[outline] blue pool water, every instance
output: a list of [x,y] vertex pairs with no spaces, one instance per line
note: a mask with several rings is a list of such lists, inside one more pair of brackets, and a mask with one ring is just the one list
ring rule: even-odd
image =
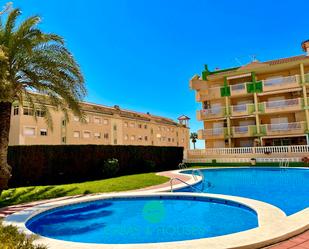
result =
[[72,205],[54,209],[41,214],[29,220],[26,224],[27,228],[36,233],[48,237],[62,240],[78,242],[116,244],[141,243],[150,243],[196,239],[216,236],[233,233],[257,227],[257,218],[256,213],[252,210],[236,203],[219,200],[214,200],[203,198],[163,197],[153,198],[155,197],[143,198],[102,200]]
[[[201,170],[205,178],[205,182],[194,186],[202,190],[206,193],[211,193],[231,195],[245,197],[263,201],[279,207],[288,215],[290,215],[308,207],[309,207],[309,169],[285,168],[234,168],[226,169],[207,169]],[[188,192],[193,191],[189,187],[178,191],[183,191]],[[183,173],[192,173],[192,171],[187,171]]]

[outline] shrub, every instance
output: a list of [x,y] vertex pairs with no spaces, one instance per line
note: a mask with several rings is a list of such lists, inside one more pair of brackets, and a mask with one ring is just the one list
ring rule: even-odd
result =
[[47,247],[42,245],[34,245],[33,242],[35,240],[35,236],[27,236],[23,233],[18,232],[18,230],[16,227],[9,225],[11,226],[4,226],[0,221],[0,241],[1,249],[47,249]]
[[117,159],[113,158],[114,159],[108,159],[104,162],[104,166],[102,172],[103,172],[103,176],[106,177],[112,177],[116,175],[118,173],[119,169],[119,163]]

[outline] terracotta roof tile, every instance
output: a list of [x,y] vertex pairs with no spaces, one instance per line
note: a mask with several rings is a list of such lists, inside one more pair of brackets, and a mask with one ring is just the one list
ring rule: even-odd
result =
[[266,63],[270,65],[275,65],[280,64],[287,63],[300,60],[309,59],[309,56],[303,55],[298,55],[300,56],[296,56],[285,58],[284,58],[273,60],[267,61],[263,63]]

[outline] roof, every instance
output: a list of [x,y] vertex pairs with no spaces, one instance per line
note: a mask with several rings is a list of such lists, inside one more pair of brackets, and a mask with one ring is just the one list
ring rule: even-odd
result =
[[189,117],[185,115],[182,115],[176,119],[181,120],[190,120],[190,118]]

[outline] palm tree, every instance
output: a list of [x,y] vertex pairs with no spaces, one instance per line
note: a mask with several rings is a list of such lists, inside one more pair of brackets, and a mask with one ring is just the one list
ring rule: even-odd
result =
[[[5,24],[2,24],[2,15],[0,21],[0,194],[7,186],[8,181],[11,176],[11,168],[8,164],[7,159],[12,103],[17,101],[21,104],[25,101],[34,107],[34,103],[40,103],[40,108],[44,108],[46,113],[45,118],[51,127],[52,123],[46,103],[53,105],[57,110],[62,110],[67,118],[69,108],[73,111],[75,115],[81,115],[80,107],[78,103],[86,94],[86,90],[84,86],[84,79],[79,67],[70,53],[65,47],[63,38],[55,34],[43,33],[38,27],[40,20],[40,16],[33,16],[16,25],[17,18],[21,15],[20,9],[13,9],[8,15]],[[30,91],[41,94],[28,93]]]
[[194,150],[195,148],[195,143],[197,142],[198,134],[196,132],[192,132],[190,135],[190,138],[193,144]]

